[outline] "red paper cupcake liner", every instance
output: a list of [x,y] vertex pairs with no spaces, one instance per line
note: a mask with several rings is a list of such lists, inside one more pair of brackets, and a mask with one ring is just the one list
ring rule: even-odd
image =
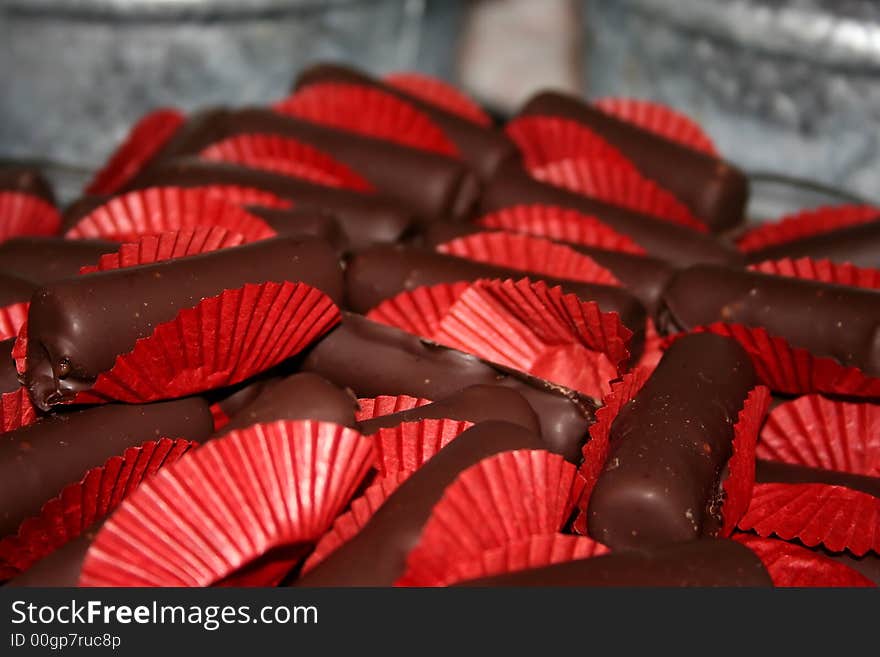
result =
[[367,313],[367,319],[398,328],[419,336],[431,339],[438,328],[442,319],[453,305],[472,284],[468,281],[449,284],[443,283],[437,285],[419,287],[412,291],[404,292],[382,302]]
[[140,446],[128,448],[122,455],[112,457],[102,466],[89,470],[81,480],[65,487],[60,494],[43,505],[39,515],[22,522],[16,534],[0,540],[0,579],[12,577],[26,570],[37,561],[74,539],[96,522],[110,513],[148,477],[154,475],[160,468],[169,466],[198,444],[189,440],[163,438],[157,441],[148,441]]
[[449,564],[473,559],[490,549],[501,547],[519,539],[558,532],[567,520],[581,492],[583,483],[574,466],[558,455],[539,450],[519,450],[497,454],[485,459],[463,471],[447,489],[434,507],[415,548],[408,554],[406,571],[399,582],[422,581],[436,574],[448,571]]
[[748,266],[751,270],[772,275],[782,276],[876,290],[880,289],[880,270],[867,268],[860,268],[848,263],[844,264],[833,263],[829,260],[815,260],[806,258],[792,259],[787,258],[773,261],[766,261]]
[[219,226],[198,226],[155,235],[143,236],[135,242],[123,244],[118,251],[101,256],[97,264],[80,268],[80,274],[86,274],[117,269],[167,260],[204,253],[240,245],[246,241],[241,234],[231,232]]
[[872,206],[856,205],[822,207],[784,216],[775,222],[763,224],[743,233],[737,241],[738,248],[744,252],[752,252],[814,235],[822,234],[851,226],[880,220],[880,208]]
[[663,354],[664,346],[666,341],[664,337],[660,336],[657,330],[654,320],[649,317],[646,322],[646,327],[644,345],[642,353],[636,365],[651,372],[656,368]]
[[171,108],[162,108],[147,114],[135,124],[125,139],[112,155],[104,166],[95,176],[86,188],[86,194],[107,195],[116,193],[139,172],[170,139],[184,122],[186,117],[179,111]]
[[230,137],[206,147],[199,155],[203,159],[240,164],[247,167],[263,169],[323,185],[366,192],[373,191],[373,187],[359,175],[330,156],[311,146],[293,139],[273,134],[243,134]]
[[800,546],[775,539],[769,539],[746,533],[738,533],[731,537],[752,550],[761,560],[768,572],[775,587],[875,587],[874,583],[862,574],[846,565]]
[[458,152],[455,146],[429,117],[408,103],[387,92],[361,85],[328,82],[309,85],[274,105],[273,109],[278,112],[331,127],[375,138],[383,139],[414,148],[431,151],[450,156],[456,156]]
[[493,124],[491,119],[478,104],[454,87],[436,78],[415,72],[397,72],[384,76],[383,81],[387,84],[405,93],[433,106],[487,128]]
[[771,412],[762,432],[756,451],[757,458],[823,469],[870,476],[880,476],[880,404],[835,401],[816,395],[807,395],[780,405]]
[[870,551],[880,554],[880,498],[844,487],[815,483],[799,484],[763,483],[755,485],[750,506],[738,525],[739,529],[753,531],[764,538],[774,535],[786,540],[797,539],[809,547],[821,545],[833,552],[847,550],[859,557]]
[[362,496],[353,500],[348,511],[336,518],[331,528],[318,542],[314,550],[303,565],[301,573],[306,574],[342,545],[356,536],[393,492],[411,475],[412,471],[401,471],[391,475],[380,478],[365,490]]
[[0,243],[14,237],[27,236],[55,235],[59,230],[61,223],[60,214],[56,208],[39,197],[16,191],[0,191]]
[[542,534],[514,541],[497,548],[493,548],[461,562],[448,563],[445,572],[433,572],[426,569],[411,573],[408,578],[399,580],[395,586],[414,586],[425,587],[449,586],[459,582],[543,567],[570,561],[600,556],[609,552],[608,548],[588,537],[560,534]]
[[525,166],[530,171],[561,160],[582,158],[615,164],[636,171],[635,166],[618,150],[596,133],[576,121],[548,116],[523,116],[514,119],[506,124],[505,131],[518,147],[522,155]]
[[526,273],[542,274],[553,277],[598,284],[620,286],[620,283],[612,273],[589,257],[576,251],[568,246],[530,235],[501,232],[481,232],[461,237],[437,246],[437,251],[476,261],[522,270]]
[[427,398],[418,398],[407,395],[389,396],[384,395],[371,398],[358,398],[358,409],[355,415],[357,422],[363,422],[375,418],[400,412],[413,409],[433,402]]
[[5,432],[14,430],[34,423],[37,419],[36,412],[24,387],[14,391],[0,394],[0,431]]
[[0,307],[0,340],[5,340],[17,336],[23,324],[27,318],[29,302],[19,302],[4,307]]
[[101,238],[125,242],[136,241],[139,237],[201,226],[219,226],[240,234],[249,242],[274,236],[276,232],[263,220],[247,212],[237,204],[220,196],[217,190],[202,188],[157,187],[132,192],[113,198],[78,221],[65,235],[69,238]]
[[[228,433],[162,471],[145,483],[122,504],[102,528],[88,552],[81,572],[80,586],[207,586],[226,580],[273,549],[315,543],[347,503],[370,468],[371,443],[353,430],[329,423],[306,421],[279,421]],[[261,586],[278,583],[264,580],[265,569],[235,579],[239,585]],[[279,570],[273,570],[274,579],[283,575]]]
[[[702,332],[707,331],[735,339],[742,345],[749,355],[761,381],[775,392],[785,394],[808,394],[817,392],[871,398],[880,397],[880,378],[868,376],[858,368],[845,366],[831,358],[815,356],[806,349],[790,346],[785,339],[771,335],[763,328],[717,322],[708,326],[695,328],[692,332]],[[669,337],[667,341],[678,339],[678,335]]]
[[629,237],[615,231],[595,217],[557,206],[535,204],[513,206],[485,215],[475,222],[487,228],[526,234],[613,251],[617,251],[637,255],[645,255],[646,251]]
[[587,157],[579,157],[558,160],[533,169],[531,173],[535,178],[608,203],[629,209],[642,214],[676,223],[701,232],[708,232],[708,227],[697,219],[685,205],[669,192],[641,174],[629,164],[623,165],[613,161],[594,160]]
[[381,477],[395,475],[399,472],[411,472],[418,469],[443,448],[462,433],[473,426],[473,422],[450,419],[424,419],[419,421],[402,423],[394,427],[382,428],[372,436],[375,456],[374,465]]
[[630,98],[607,97],[594,101],[594,106],[606,113],[674,142],[712,156],[717,156],[718,152],[712,140],[692,118],[665,105],[649,101]]

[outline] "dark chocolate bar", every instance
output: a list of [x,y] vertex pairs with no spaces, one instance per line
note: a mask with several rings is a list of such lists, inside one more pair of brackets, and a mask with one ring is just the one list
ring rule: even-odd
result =
[[10,274],[0,273],[0,307],[28,301],[37,287],[34,283],[21,277]]
[[138,189],[157,186],[199,187],[209,185],[235,185],[259,189],[289,200],[299,209],[314,209],[328,211],[336,217],[347,236],[352,248],[360,248],[387,240],[390,235],[399,236],[415,224],[412,210],[381,194],[365,194],[350,190],[326,187],[276,173],[224,163],[206,161],[195,158],[181,158],[156,167],[138,178],[132,187]]
[[744,260],[743,256],[723,244],[712,236],[672,222],[641,214],[625,208],[607,203],[534,179],[520,167],[505,167],[487,184],[482,197],[482,211],[486,213],[521,204],[546,204],[575,210],[598,219],[613,229],[630,237],[650,254],[675,266],[686,266],[699,263],[739,264]]
[[37,197],[51,205],[56,205],[53,189],[47,180],[38,170],[29,167],[13,166],[0,166],[0,192],[5,191],[18,192]]
[[253,401],[232,416],[229,423],[217,435],[222,435],[230,431],[247,427],[256,424],[268,423],[278,420],[311,420],[329,422],[349,427],[356,428],[355,412],[357,408],[357,401],[352,394],[336,386],[316,374],[305,372],[288,377],[284,379],[267,383]]
[[[281,236],[285,237],[322,239],[330,244],[342,254],[350,249],[347,235],[334,215],[324,210],[308,208],[298,208],[286,209],[249,206],[245,209],[250,213],[261,218]],[[387,236],[376,233],[375,238],[378,243],[397,241],[406,229],[406,226],[389,226]]]
[[613,549],[636,549],[716,535],[722,524],[721,514],[723,473],[732,453],[734,425],[748,395],[758,381],[746,351],[734,340],[708,333],[686,336],[672,344],[664,354],[657,368],[636,396],[622,408],[611,427],[608,458],[591,496],[588,511],[589,535]]
[[217,108],[194,115],[157,154],[153,162],[167,162],[180,157],[197,155],[208,146],[229,137],[246,134],[270,134],[293,139],[311,146],[328,155],[360,174],[380,192],[412,209],[418,216],[427,221],[443,218],[463,218],[472,212],[479,194],[479,182],[464,163],[446,156],[405,146],[388,141],[340,131],[260,108],[232,110]]
[[880,498],[880,477],[875,477],[781,462],[757,459],[755,477],[756,483],[785,483],[789,484],[818,483],[836,486],[842,486]]
[[525,106],[520,114],[556,116],[581,123],[616,148],[644,174],[675,195],[690,208],[694,215],[708,225],[713,232],[724,232],[736,227],[744,220],[744,210],[748,195],[748,179],[739,169],[724,160],[682,145],[606,113],[575,97],[552,91],[537,94]]
[[460,473],[481,460],[501,452],[522,449],[544,449],[543,443],[538,435],[518,425],[500,421],[491,421],[478,424],[459,435],[407,479],[385,502],[358,533],[294,584],[304,587],[362,586],[390,586],[404,573],[406,556],[415,546],[433,508]]
[[0,394],[16,391],[21,385],[19,381],[15,363],[11,355],[16,338],[10,338],[0,342]]
[[382,428],[393,427],[405,422],[414,422],[426,419],[451,419],[476,423],[492,420],[501,420],[517,424],[537,433],[541,431],[539,418],[523,396],[514,390],[494,385],[474,385],[434,402],[408,410],[372,418],[361,422],[360,429],[363,434],[370,435]]
[[815,355],[834,358],[843,365],[859,367],[871,376],[880,376],[880,295],[878,291],[710,265],[698,265],[676,273],[664,291],[659,319],[660,329],[669,332],[688,330],[715,322],[725,322],[765,328],[770,335],[784,338],[791,346],[807,349]]
[[460,151],[461,156],[469,163],[482,178],[487,179],[505,162],[518,159],[518,154],[515,146],[503,132],[493,127],[484,127],[456,115],[374,78],[365,73],[346,66],[334,63],[319,63],[308,68],[301,72],[296,81],[295,88],[300,89],[314,83],[331,82],[354,84],[374,87],[404,100],[428,115]]
[[859,267],[880,268],[880,215],[873,221],[802,238],[750,252],[747,256],[750,262],[757,263],[762,261],[789,258],[795,259],[805,257],[816,259],[826,259],[839,263],[850,263]]
[[303,282],[319,289],[338,302],[342,292],[342,273],[337,255],[329,245],[321,241],[274,238],[238,247],[157,263],[75,277],[41,288],[32,298],[28,323],[27,366],[24,378],[34,405],[45,410],[56,404],[68,402],[79,392],[90,388],[99,374],[112,368],[117,357],[132,350],[137,340],[150,335],[157,325],[174,319],[181,310],[195,306],[203,299],[251,283],[276,282]]
[[122,454],[127,448],[164,437],[202,441],[213,432],[213,420],[207,404],[200,397],[146,405],[106,405],[66,414],[48,417],[32,425],[0,435],[0,500],[4,501],[0,520],[0,537],[14,533],[22,521],[39,513],[41,506],[68,485],[77,481],[91,468],[103,465],[108,458]]
[[303,364],[303,370],[316,372],[339,386],[351,388],[358,397],[405,394],[439,401],[471,385],[498,385],[511,388],[523,396],[538,415],[546,448],[576,463],[581,459],[581,447],[593,418],[595,404],[579,393],[508,369],[492,365],[473,356],[426,341],[398,329],[373,322],[355,314],[344,314],[342,323],[312,349]]
[[36,285],[44,285],[53,281],[78,275],[81,267],[96,264],[102,255],[119,250],[119,244],[110,241],[85,239],[69,240],[58,237],[17,237],[0,244],[0,273],[14,275],[32,282]]
[[538,568],[462,582],[457,586],[480,587],[753,587],[769,587],[773,585],[769,575],[759,558],[745,546],[727,539],[703,539],[659,547],[647,553],[614,553],[592,558],[575,560]]

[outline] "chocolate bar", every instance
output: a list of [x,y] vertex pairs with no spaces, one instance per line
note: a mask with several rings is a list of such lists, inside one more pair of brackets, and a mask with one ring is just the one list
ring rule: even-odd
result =
[[538,435],[518,425],[500,421],[489,421],[478,424],[461,434],[411,475],[385,502],[353,538],[344,544],[296,582],[296,586],[308,587],[359,586],[390,586],[404,573],[406,555],[416,544],[433,508],[448,487],[462,471],[483,459],[501,452],[522,449],[543,449],[543,444]]
[[11,355],[16,338],[10,338],[0,342],[0,394],[14,391],[18,389],[21,385],[19,381],[14,361]]
[[685,146],[615,117],[575,97],[552,91],[540,93],[527,102],[521,113],[526,116],[548,115],[576,121],[584,125],[618,150],[644,174],[675,195],[689,207],[696,217],[705,222],[713,232],[724,232],[736,227],[744,220],[744,210],[748,195],[748,180],[739,169],[722,159]]
[[22,521],[39,513],[41,506],[52,497],[60,493],[63,487],[78,480],[91,468],[103,465],[108,458],[122,454],[127,448],[164,437],[202,441],[213,431],[213,420],[207,404],[200,397],[146,405],[106,405],[62,415],[47,417],[32,425],[0,435],[0,497],[3,501],[3,511],[0,515],[0,537],[14,533]]
[[346,66],[334,63],[319,63],[308,68],[301,72],[296,81],[295,88],[301,89],[311,84],[326,82],[345,83],[373,87],[404,100],[429,116],[459,150],[462,156],[482,178],[487,179],[505,162],[518,159],[518,155],[514,144],[498,129],[478,125],[397,88],[371,77],[365,73]]
[[843,365],[859,367],[871,376],[880,376],[880,295],[878,291],[710,265],[699,265],[675,273],[663,294],[659,322],[661,330],[672,332],[688,330],[717,322],[724,322],[764,328],[770,335],[784,338],[791,346],[807,349],[815,355],[834,358]]
[[839,263],[850,263],[859,267],[880,268],[880,215],[877,220],[793,240],[754,251],[748,254],[749,261],[754,263],[785,258],[795,259],[805,257],[816,259],[826,259]]
[[734,425],[748,395],[758,381],[746,351],[734,340],[708,333],[685,336],[672,344],[664,354],[657,368],[635,397],[623,407],[611,425],[608,459],[591,495],[588,511],[589,535],[612,549],[637,549],[716,535],[722,524],[721,516],[723,472],[732,452]]
[[398,329],[376,323],[354,314],[344,314],[342,323],[312,349],[303,364],[303,370],[317,373],[339,386],[351,388],[358,397],[405,394],[435,400],[446,398],[471,385],[498,385],[515,390],[526,399],[539,418],[545,447],[574,462],[580,462],[581,446],[587,435],[588,426],[592,423],[595,403],[579,393],[508,369],[492,365],[473,356],[426,341]]
[[157,325],[174,319],[180,310],[197,305],[201,300],[250,283],[277,282],[303,282],[321,290],[337,302],[342,295],[342,275],[337,255],[329,245],[318,240],[302,241],[286,238],[274,238],[238,247],[167,261],[75,277],[41,288],[32,298],[28,322],[27,365],[24,380],[34,405],[45,410],[56,404],[70,402],[78,392],[90,389],[99,374],[112,368],[117,356],[130,352],[139,338],[149,336]]
[[17,303],[29,301],[37,286],[30,281],[15,275],[0,273],[0,307],[6,306]]
[[521,167],[506,166],[486,184],[481,201],[481,211],[486,213],[522,204],[543,204],[572,209],[596,218],[615,230],[630,237],[651,255],[681,267],[699,263],[740,264],[744,257],[711,236],[672,222],[642,214],[534,179]]
[[880,477],[876,477],[845,472],[761,459],[756,459],[755,479],[757,483],[787,483],[791,484],[810,483],[819,483],[836,486],[842,486],[880,498]]
[[377,417],[360,422],[360,429],[363,434],[370,435],[382,428],[393,427],[405,422],[414,422],[426,419],[451,419],[476,423],[492,420],[502,420],[522,426],[536,433],[540,433],[541,429],[537,415],[523,396],[514,390],[494,385],[473,385],[437,401],[411,409]]
[[[281,236],[297,238],[312,238],[324,240],[342,254],[350,249],[348,236],[334,215],[324,210],[307,208],[280,209],[257,206],[249,206],[245,209],[251,214],[261,218]],[[378,230],[372,237],[379,243],[397,241],[408,228],[405,224],[395,226],[390,224],[386,226],[387,234],[383,235]]]
[[196,156],[205,148],[226,138],[239,135],[275,135],[295,140],[313,147],[337,160],[365,178],[378,191],[410,208],[427,222],[442,218],[463,218],[472,212],[479,193],[479,182],[463,163],[446,156],[401,145],[393,142],[340,131],[260,108],[233,110],[217,108],[193,116],[158,153],[153,162],[168,162],[183,156]]
[[457,586],[480,587],[669,587],[769,587],[773,585],[769,575],[759,558],[748,548],[734,541],[723,539],[703,539],[659,547],[648,552],[631,553],[624,552],[570,561],[539,568],[524,570],[462,582]]
[[305,372],[288,377],[284,379],[267,383],[252,401],[231,417],[230,421],[217,435],[222,435],[234,430],[278,420],[311,420],[336,423],[343,426],[356,427],[355,412],[357,408],[357,400],[348,392],[334,385],[316,374]]
[[27,280],[37,285],[44,285],[53,281],[77,275],[82,267],[97,264],[101,256],[118,250],[119,244],[110,241],[85,239],[81,240],[69,240],[58,237],[17,237],[0,244],[0,273],[13,275]]

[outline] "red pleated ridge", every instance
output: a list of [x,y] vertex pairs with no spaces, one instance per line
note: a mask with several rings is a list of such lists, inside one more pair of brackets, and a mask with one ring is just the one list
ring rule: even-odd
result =
[[827,259],[815,260],[806,258],[773,260],[750,265],[749,269],[767,274],[869,289],[880,290],[880,270],[869,268],[860,268],[848,263],[842,264],[834,263]]
[[784,216],[776,221],[762,224],[743,233],[737,240],[737,246],[741,251],[752,252],[811,236],[835,231],[839,229],[874,221],[880,220],[880,208],[874,206],[858,205],[842,205],[821,207]]
[[8,305],[0,308],[0,340],[6,340],[17,336],[22,326],[27,318],[29,302],[25,301]]
[[431,403],[434,401],[424,398],[418,398],[407,395],[399,395],[395,396],[385,395],[369,398],[358,398],[358,404],[359,408],[356,412],[356,421],[361,422],[378,417],[392,414],[408,410]]
[[37,196],[15,191],[0,191],[0,242],[16,237],[54,235],[58,233],[61,225],[60,213],[55,207]]
[[426,338],[432,338],[439,326],[442,319],[461,296],[472,284],[468,282],[459,282],[450,284],[444,283],[431,286],[423,286],[411,291],[405,291],[382,302],[367,313],[366,317],[373,321],[398,328]]
[[3,393],[0,397],[0,432],[11,431],[34,423],[37,419],[36,413],[26,389],[22,387],[14,391]]
[[476,102],[454,87],[439,79],[419,73],[406,71],[391,73],[383,77],[385,83],[405,93],[446,112],[453,114],[484,127],[490,127],[492,123],[491,119]]
[[375,456],[374,465],[381,477],[395,475],[399,472],[411,472],[418,469],[443,448],[462,433],[473,426],[472,422],[449,419],[424,419],[418,421],[402,423],[396,426],[379,429],[372,437]]

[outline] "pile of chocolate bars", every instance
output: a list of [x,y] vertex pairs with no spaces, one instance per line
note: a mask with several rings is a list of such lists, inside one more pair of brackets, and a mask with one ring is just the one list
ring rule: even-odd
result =
[[0,171],[0,384],[0,577],[10,585],[242,586],[875,586],[880,574],[880,208],[860,206],[824,207],[754,227],[745,224],[748,182],[692,120],[662,105],[618,98],[590,102],[550,92],[535,95],[507,125],[495,125],[481,107],[445,83],[412,73],[378,77],[324,63],[301,73],[291,94],[270,107],[210,109],[188,115],[164,108],[142,118],[78,200],[60,212],[40,175],[23,169]]

